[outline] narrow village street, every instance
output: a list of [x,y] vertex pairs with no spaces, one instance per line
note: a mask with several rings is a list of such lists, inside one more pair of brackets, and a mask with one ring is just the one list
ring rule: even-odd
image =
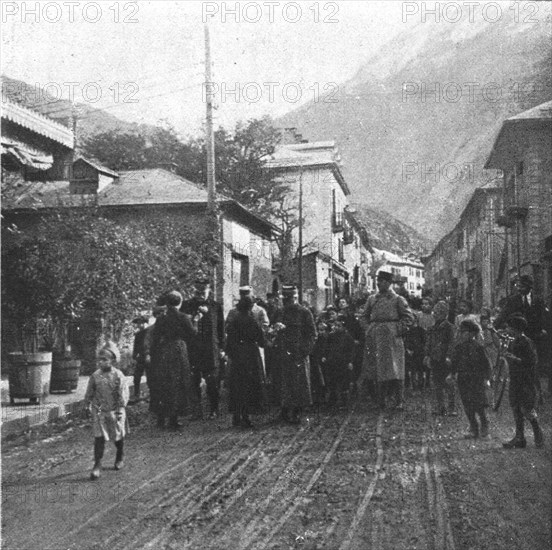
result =
[[431,394],[410,395],[405,412],[377,412],[362,402],[335,413],[310,411],[299,428],[275,422],[275,413],[255,418],[256,429],[231,428],[229,414],[213,421],[187,422],[180,433],[158,430],[148,415],[146,402],[129,407],[131,430],[126,449],[125,468],[119,472],[113,471],[114,448],[107,447],[101,479],[89,482],[92,434],[88,421],[76,419],[43,426],[37,433],[19,436],[3,444],[3,549],[17,550],[180,548],[203,549],[434,549],[542,549],[550,547],[550,515],[552,480],[550,474],[551,407],[548,401],[541,414],[547,442],[544,449],[535,449],[530,432],[526,450],[502,450],[501,442],[512,436],[511,412],[507,404],[491,416],[491,440],[462,440],[466,418],[437,418],[432,415]]

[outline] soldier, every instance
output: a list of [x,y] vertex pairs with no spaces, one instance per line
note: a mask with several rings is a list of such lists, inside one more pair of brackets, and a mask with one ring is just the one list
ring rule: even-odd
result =
[[[182,304],[181,311],[189,315],[193,318],[200,314],[198,325],[198,336],[191,348],[190,353],[192,372],[192,382],[199,399],[201,396],[201,379],[205,379],[210,407],[209,418],[216,418],[218,414],[219,398],[219,383],[220,361],[224,356],[224,320],[222,306],[211,297],[211,281],[204,279],[200,279],[195,282],[195,296]],[[201,416],[200,410],[197,416]]]
[[280,372],[280,386],[279,391],[282,419],[290,423],[299,424],[301,412],[304,407],[311,405],[311,396],[309,372],[309,356],[315,343],[316,331],[312,314],[308,309],[298,303],[298,291],[296,286],[283,286],[282,289],[284,306],[274,326],[277,332],[275,346]]
[[395,293],[391,287],[393,280],[393,274],[385,271],[380,271],[377,276],[378,293],[368,298],[364,314],[368,326],[366,334],[366,345],[363,363],[363,374],[361,378],[365,377],[376,382],[379,406],[384,409],[386,405],[386,398],[392,393],[395,399],[395,409],[404,411],[405,352],[403,337],[407,329],[413,322],[413,315],[406,300]]

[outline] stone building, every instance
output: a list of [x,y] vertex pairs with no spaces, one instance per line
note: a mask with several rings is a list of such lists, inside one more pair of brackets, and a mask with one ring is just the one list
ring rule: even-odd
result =
[[502,212],[502,196],[501,189],[496,187],[483,187],[475,190],[461,214],[460,219],[453,230],[442,238],[430,255],[424,259],[426,274],[426,283],[436,297],[449,296],[455,300],[466,299],[472,303],[474,310],[478,311],[483,307],[494,307],[502,296],[497,290],[496,281],[500,276],[502,262],[501,253],[505,240],[504,231],[496,224]]
[[[371,262],[371,254],[366,236],[352,213],[347,211],[350,190],[342,174],[339,154],[335,141],[314,142],[310,143],[302,139],[293,128],[284,132],[284,142],[266,162],[266,169],[272,172],[276,180],[290,187],[285,206],[299,218],[299,207],[301,194],[303,213],[303,241],[304,272],[311,270],[304,278],[303,288],[304,298],[310,305],[319,310],[340,297],[350,297],[362,294],[369,280],[364,274]],[[293,231],[294,249],[299,245],[299,232],[297,228]]]
[[498,282],[505,295],[513,278],[520,274],[528,274],[534,278],[536,290],[549,304],[552,299],[552,163],[551,159],[552,141],[552,100],[505,120],[494,143],[490,154],[485,165],[485,169],[497,169],[503,172],[502,187],[504,207],[503,215],[499,221],[506,232],[506,242],[503,253],[503,273]]

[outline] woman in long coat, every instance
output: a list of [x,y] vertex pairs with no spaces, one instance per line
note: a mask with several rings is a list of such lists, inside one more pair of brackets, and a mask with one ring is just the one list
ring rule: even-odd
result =
[[192,387],[188,349],[197,335],[197,318],[193,323],[187,315],[179,311],[182,301],[182,295],[174,290],[166,295],[167,313],[156,321],[153,334],[152,352],[157,358],[157,380],[158,401],[157,405],[158,425],[164,427],[165,418],[169,417],[169,427],[173,429],[179,429],[178,415],[194,412],[197,408],[197,399]]
[[252,426],[248,414],[261,411],[263,405],[262,364],[259,348],[265,345],[263,330],[252,314],[253,300],[250,296],[242,296],[236,308],[237,312],[229,321],[227,325],[227,332],[226,351],[230,359],[229,388],[229,409],[233,414],[233,425]]

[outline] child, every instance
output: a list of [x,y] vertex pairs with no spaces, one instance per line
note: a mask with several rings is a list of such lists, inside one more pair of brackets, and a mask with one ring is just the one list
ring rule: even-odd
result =
[[[435,319],[435,323],[433,327],[428,328],[425,350],[424,365],[430,370],[435,389],[437,408],[433,413],[442,417],[448,413],[451,416],[456,416],[455,395],[453,385],[446,382],[446,378],[451,373],[450,364],[450,355],[452,347],[454,343],[454,326],[447,319],[449,309],[447,303],[443,301],[439,301],[434,307],[433,312]],[[448,411],[445,405],[445,393],[448,400]]]
[[405,350],[405,368],[407,376],[407,382],[409,387],[413,390],[420,390],[425,387],[423,362],[424,356],[424,350],[426,335],[425,331],[419,324],[419,318],[415,316],[413,324],[409,329],[404,338]]
[[537,393],[536,374],[537,356],[534,344],[524,333],[527,327],[527,322],[524,317],[517,314],[508,318],[506,322],[507,331],[514,339],[505,355],[509,364],[510,385],[509,390],[510,404],[513,410],[516,431],[513,439],[503,444],[503,448],[526,448],[526,441],[524,435],[524,418],[528,419],[533,428],[535,445],[541,449],[544,445],[544,439],[542,430],[539,425],[535,408]]
[[496,332],[492,327],[491,320],[491,314],[489,309],[483,308],[480,315],[480,319],[482,342],[487,356],[492,368],[496,365],[500,348],[500,339]]
[[[482,344],[476,340],[480,331],[479,325],[474,321],[470,319],[461,322],[458,342],[453,351],[451,359],[452,373],[446,378],[449,383],[456,377],[460,396],[470,425],[469,432],[465,434],[464,438],[488,438],[488,429],[489,425],[485,409],[489,406],[486,389],[490,383],[491,371],[490,364]],[[477,422],[476,415],[480,417],[480,427]]]
[[333,405],[336,403],[339,396],[341,396],[346,406],[347,400],[347,394],[352,374],[353,368],[354,340],[344,327],[344,320],[343,316],[338,316],[334,322],[331,330],[328,336],[326,353],[322,360],[324,367],[324,376],[329,393],[328,398],[328,404]]
[[123,444],[126,431],[126,420],[125,407],[128,403],[129,393],[127,382],[125,377],[121,371],[115,367],[119,358],[119,352],[113,344],[108,344],[101,349],[98,356],[98,364],[100,368],[90,376],[84,402],[86,408],[92,413],[93,431],[95,439],[94,446],[94,464],[90,477],[91,481],[100,478],[101,464],[106,440],[113,439],[116,449],[115,470],[120,470],[123,466]]

